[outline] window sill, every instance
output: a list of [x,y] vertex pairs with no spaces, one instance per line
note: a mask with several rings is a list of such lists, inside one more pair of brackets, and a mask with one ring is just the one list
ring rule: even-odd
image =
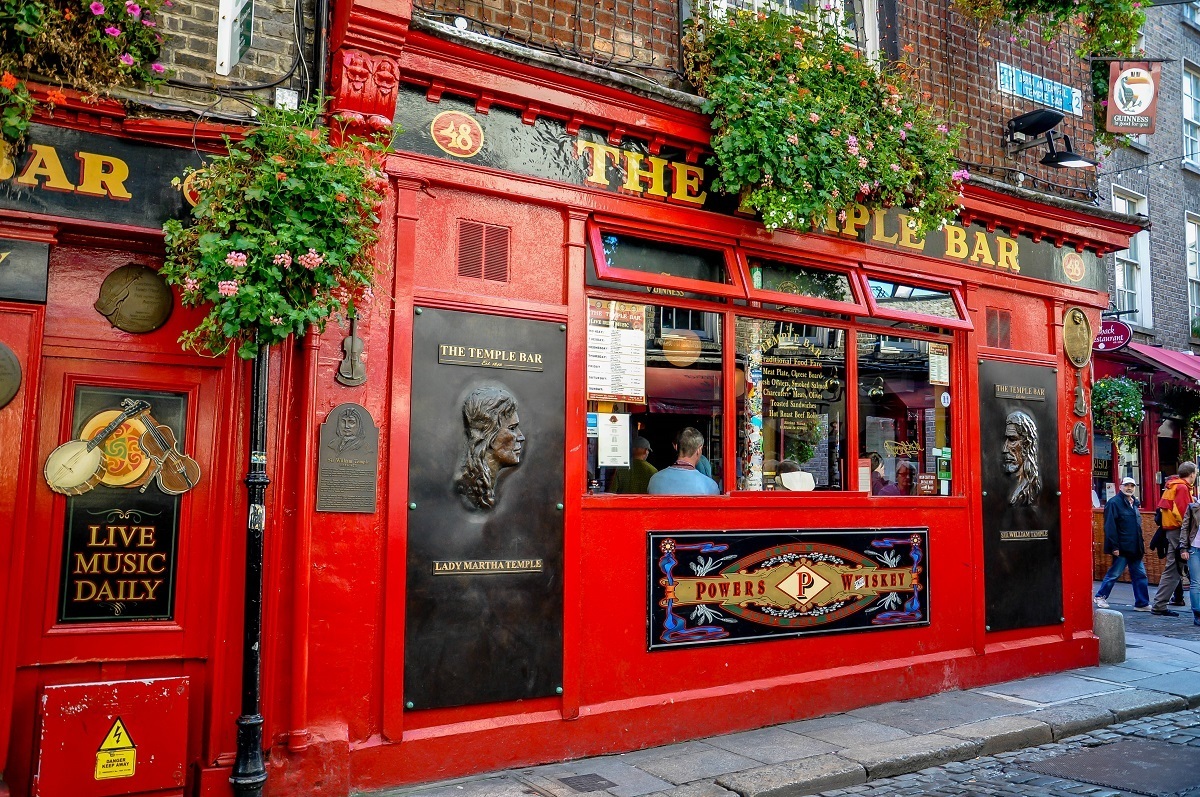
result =
[[1186,17],[1181,17],[1181,21],[1184,26],[1192,30],[1193,32],[1200,33],[1200,25],[1199,25]]
[[1200,176],[1200,162],[1195,162],[1187,160],[1182,160],[1181,169],[1186,172],[1189,172],[1194,175]]
[[1144,154],[1150,154],[1152,149],[1146,144],[1129,139],[1125,141],[1125,146]]

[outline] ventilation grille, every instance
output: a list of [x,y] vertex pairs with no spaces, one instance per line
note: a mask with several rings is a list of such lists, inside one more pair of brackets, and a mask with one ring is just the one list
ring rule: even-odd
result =
[[994,308],[986,308],[986,325],[987,347],[1010,349],[1011,345],[1010,329],[1011,325],[1011,312]]
[[510,231],[508,227],[460,219],[458,223],[458,275],[462,277],[500,282],[509,282],[509,253]]

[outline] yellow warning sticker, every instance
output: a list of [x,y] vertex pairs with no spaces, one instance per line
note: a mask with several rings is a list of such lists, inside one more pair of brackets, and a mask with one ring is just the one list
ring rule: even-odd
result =
[[118,716],[97,751],[94,779],[101,780],[134,777],[136,768],[136,747],[121,719]]

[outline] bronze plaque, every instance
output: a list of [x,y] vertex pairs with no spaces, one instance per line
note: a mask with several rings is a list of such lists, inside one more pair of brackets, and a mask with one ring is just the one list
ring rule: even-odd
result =
[[1092,352],[1093,338],[1091,325],[1086,315],[1080,308],[1072,307],[1065,313],[1063,331],[1063,342],[1064,350],[1069,360],[1078,368],[1082,368],[1088,364]]
[[101,286],[98,298],[94,305],[95,309],[107,318],[114,327],[133,334],[144,334],[160,328],[170,317],[173,307],[173,296],[171,290],[157,272],[147,266],[131,263],[115,270],[106,277]]
[[22,381],[22,371],[20,362],[13,350],[0,341],[0,409],[5,406],[14,399],[18,392]]
[[991,631],[1058,625],[1062,616],[1062,552],[1060,532],[1059,461],[1057,378],[1053,368],[986,360],[979,364],[981,468],[983,543],[987,627]]
[[361,405],[354,403],[345,403],[333,408],[320,428],[317,497],[317,512],[375,513],[377,504],[378,460],[379,432],[370,413]]
[[565,426],[565,334],[557,323],[425,308],[414,318],[405,630],[404,700],[407,708],[424,709],[554,696],[562,685],[564,432]]

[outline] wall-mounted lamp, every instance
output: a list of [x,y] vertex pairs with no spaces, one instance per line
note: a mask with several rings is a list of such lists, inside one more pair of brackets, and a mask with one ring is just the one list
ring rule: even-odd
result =
[[[1048,151],[1040,161],[1042,165],[1058,168],[1080,168],[1096,166],[1098,161],[1075,153],[1068,137],[1054,130],[1065,118],[1063,113],[1049,109],[1039,109],[1018,116],[1008,121],[1004,138],[1005,151],[1011,156],[1029,149],[1045,145]],[[1055,148],[1055,139],[1062,141],[1062,149]]]

